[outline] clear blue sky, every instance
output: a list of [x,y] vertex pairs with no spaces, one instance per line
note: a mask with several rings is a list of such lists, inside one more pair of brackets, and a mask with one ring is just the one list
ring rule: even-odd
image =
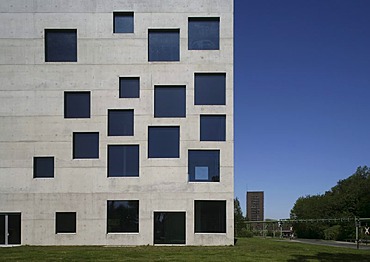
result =
[[235,86],[235,194],[240,200],[245,213],[246,191],[265,191],[265,218],[287,218],[297,198],[301,196],[320,194],[335,186],[338,180],[346,178],[355,172],[358,166],[370,165],[370,0],[235,0]]

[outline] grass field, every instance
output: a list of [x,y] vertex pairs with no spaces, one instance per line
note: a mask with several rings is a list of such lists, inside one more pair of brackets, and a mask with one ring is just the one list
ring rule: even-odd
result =
[[0,248],[0,261],[213,261],[286,261],[290,262],[307,261],[348,261],[353,262],[370,261],[370,251],[344,248],[320,246],[290,242],[289,240],[266,239],[258,238],[251,238],[247,239],[239,239],[236,246],[210,247],[180,247],[176,246],[172,247],[149,246],[131,247],[110,247],[92,246],[66,247],[60,246],[56,247],[26,246],[7,248]]

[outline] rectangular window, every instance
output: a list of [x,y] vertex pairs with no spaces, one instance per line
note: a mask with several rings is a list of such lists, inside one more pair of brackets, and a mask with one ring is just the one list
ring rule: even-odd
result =
[[155,86],[154,101],[154,117],[186,117],[186,86]]
[[108,110],[108,136],[133,136],[134,134],[134,110],[130,109],[124,110],[123,110],[112,109]]
[[99,133],[97,132],[74,132],[73,135],[73,159],[95,159],[99,158]]
[[56,233],[76,233],[76,212],[56,212]]
[[202,200],[195,200],[195,233],[226,233],[226,201]]
[[107,233],[139,233],[139,200],[107,200]]
[[116,33],[134,33],[134,13],[132,12],[114,12],[113,15],[113,32]]
[[45,29],[45,62],[77,62],[77,29]]
[[90,118],[90,92],[88,91],[85,91],[81,92],[64,92],[64,118]]
[[195,73],[195,81],[194,85],[195,91],[195,105],[226,105],[226,73]]
[[122,98],[139,98],[140,96],[140,78],[138,77],[120,77],[119,80],[119,97]]
[[139,145],[108,145],[108,177],[139,177]]
[[153,126],[148,128],[148,158],[179,158],[179,149],[180,129],[179,127],[157,126],[155,127]]
[[220,150],[188,150],[188,167],[189,181],[194,182],[220,182]]
[[154,244],[186,244],[186,216],[185,212],[154,212]]
[[200,141],[225,141],[226,139],[226,116],[224,115],[201,115],[200,118]]
[[219,17],[210,17],[206,18],[188,18],[188,50],[219,50],[219,21],[220,21]]
[[54,157],[34,157],[33,160],[33,177],[36,178],[53,178],[54,176]]
[[149,61],[180,61],[180,33],[179,29],[149,29],[148,34],[148,39]]

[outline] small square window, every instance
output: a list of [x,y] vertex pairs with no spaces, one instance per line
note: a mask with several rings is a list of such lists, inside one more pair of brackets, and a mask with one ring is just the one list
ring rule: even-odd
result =
[[226,73],[195,73],[195,105],[226,105]]
[[113,109],[115,110],[108,110],[108,136],[133,136],[134,134],[134,110],[119,110]]
[[206,200],[195,200],[195,233],[226,233],[226,201]]
[[149,55],[149,61],[180,61],[180,33],[179,29],[149,29],[148,35]]
[[108,177],[139,177],[139,145],[108,145]]
[[224,115],[201,115],[200,118],[200,140],[203,141],[225,141],[226,137],[226,116]]
[[77,62],[77,29],[45,29],[45,62]]
[[140,78],[138,77],[120,77],[119,80],[119,97],[122,98],[139,98],[140,96]]
[[179,151],[180,127],[157,126],[155,127],[149,127],[148,130],[149,135],[148,136],[148,158],[179,158]]
[[76,233],[76,212],[56,212],[56,233]]
[[134,33],[134,13],[132,12],[114,12],[113,15],[113,28],[114,28],[113,32],[116,33]]
[[154,117],[186,117],[186,86],[155,86],[154,105]]
[[54,157],[34,157],[33,160],[33,177],[36,178],[53,178],[54,176]]
[[90,92],[86,91],[83,92],[64,92],[64,118],[90,118]]
[[189,181],[194,182],[220,182],[220,150],[188,150],[188,167]]
[[107,200],[107,233],[139,233],[139,200]]
[[74,132],[73,135],[73,159],[95,159],[99,158],[99,133],[97,132]]
[[208,18],[188,18],[188,50],[219,50],[219,23],[220,19],[217,17],[212,17]]

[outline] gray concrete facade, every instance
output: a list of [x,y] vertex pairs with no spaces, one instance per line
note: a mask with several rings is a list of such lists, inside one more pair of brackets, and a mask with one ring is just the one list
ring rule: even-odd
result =
[[[234,192],[233,121],[233,0],[14,0],[0,2],[0,214],[21,213],[21,245],[154,245],[154,211],[168,212],[179,211],[186,213],[186,245],[232,245],[234,240],[233,205]],[[220,17],[220,50],[188,50],[188,17]],[[148,62],[148,29],[172,29],[180,29],[180,62]],[[45,62],[45,29],[77,29],[77,62]],[[186,118],[154,118],[154,85],[186,85]],[[139,233],[107,233],[107,200],[139,200]],[[220,182],[188,182],[188,150],[207,149],[220,150]],[[226,105],[194,105],[194,77],[194,73],[226,73]],[[139,145],[139,177],[107,177],[107,145]],[[226,200],[226,233],[195,233],[195,200]],[[148,130],[149,126],[180,126],[180,158],[148,158]],[[91,118],[64,119],[64,91],[91,91]],[[134,109],[134,136],[107,136],[107,109]],[[99,159],[72,159],[73,132],[99,132]],[[200,141],[200,118],[202,114],[208,115],[217,114],[226,115],[226,141]],[[134,12],[134,33],[122,34],[113,33],[113,12],[119,11]],[[54,178],[33,178],[33,158],[39,156],[54,156]],[[119,98],[119,77],[134,77],[140,77],[140,98]],[[76,212],[76,233],[57,234],[55,228],[56,212]]]

